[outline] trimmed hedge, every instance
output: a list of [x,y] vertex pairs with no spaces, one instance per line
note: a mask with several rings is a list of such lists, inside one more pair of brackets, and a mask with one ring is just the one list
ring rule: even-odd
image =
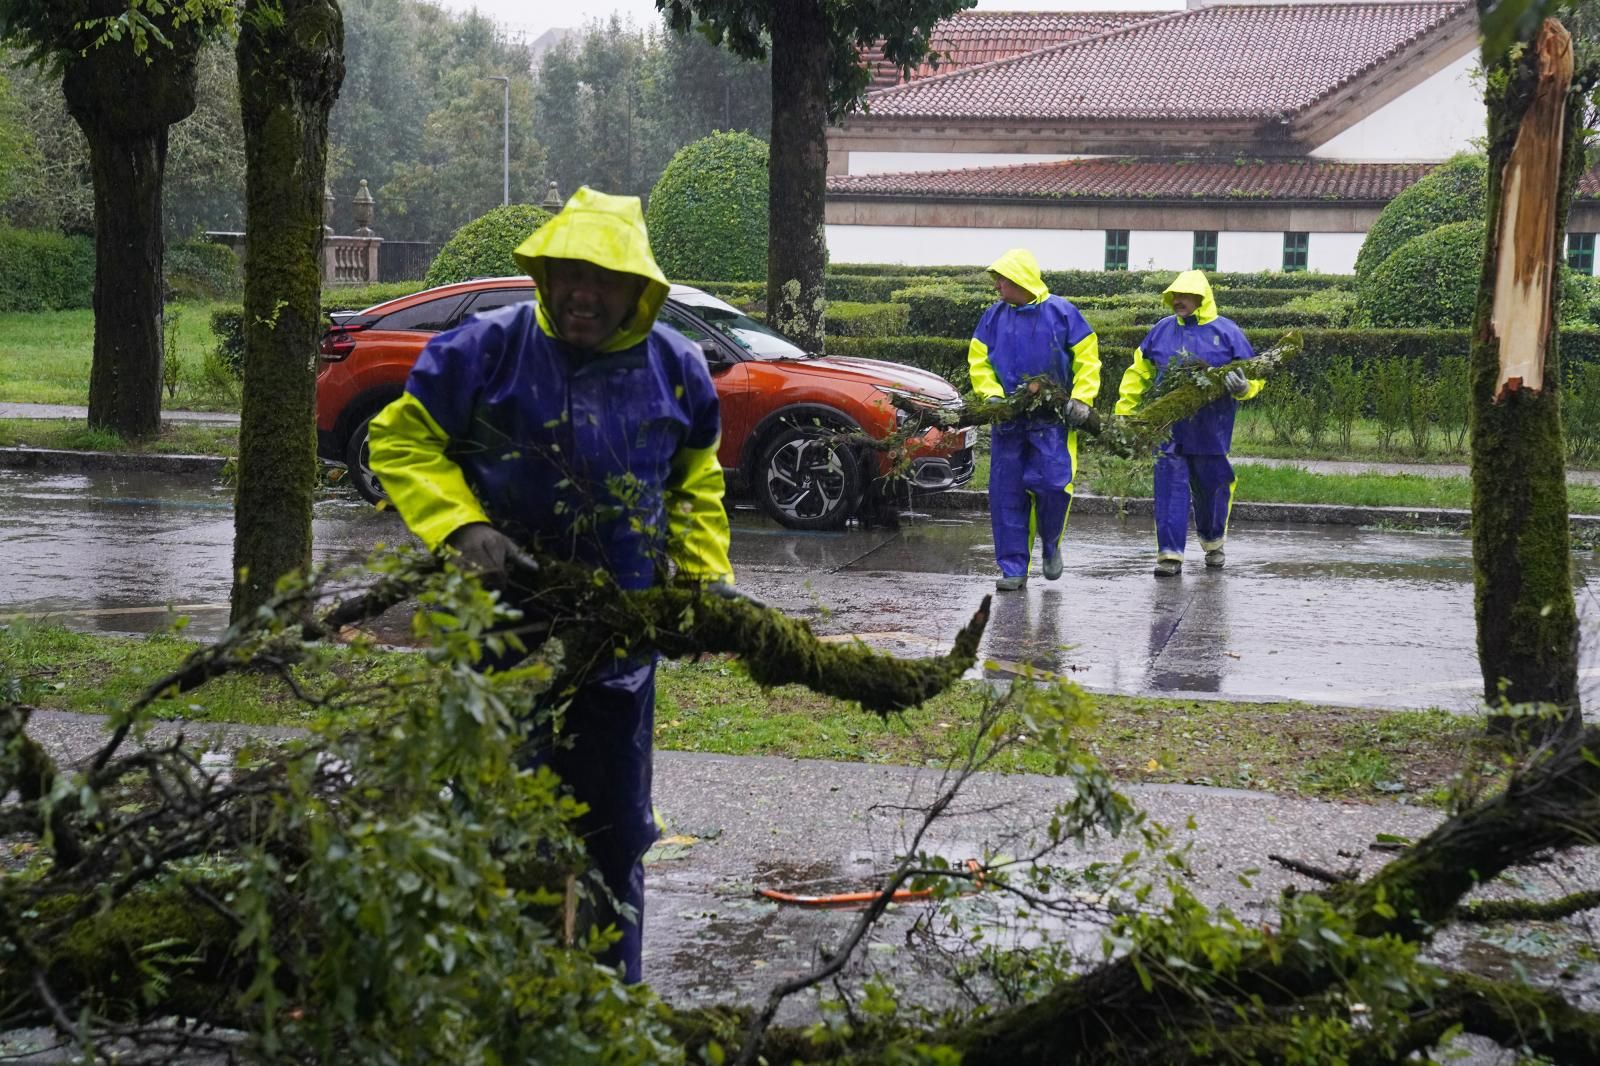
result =
[[0,227],[0,312],[27,312],[86,308],[92,306],[95,266],[94,245],[89,238],[48,232]]
[[[1302,384],[1323,378],[1335,358],[1348,355],[1357,366],[1395,359],[1416,358],[1426,374],[1437,374],[1444,359],[1467,356],[1471,340],[1468,329],[1400,330],[1309,329],[1300,331],[1305,343],[1303,354],[1289,366],[1288,379]],[[828,338],[826,353],[901,362],[938,373],[964,392],[968,387],[965,339],[930,336]],[[1122,328],[1097,329],[1102,366],[1100,395],[1096,407],[1111,408],[1122,376],[1147,331],[1144,327]],[[1562,329],[1560,339],[1563,364],[1570,369],[1586,364],[1600,365],[1600,329]],[[1247,330],[1247,337],[1258,350],[1265,350],[1282,338],[1286,330]]]
[[[920,336],[969,337],[982,313],[996,300],[993,292],[948,283],[913,287],[892,292],[892,301],[910,306],[905,332]],[[1337,328],[1348,324],[1351,307],[1347,298],[1300,306],[1244,307],[1227,312],[1241,328]],[[1146,293],[1084,298],[1079,306],[1092,325],[1098,328],[1118,321],[1148,328],[1170,313],[1158,296]]]
[[533,204],[511,204],[495,208],[459,228],[441,248],[430,266],[422,286],[426,288],[483,277],[517,276],[523,272],[512,257],[513,250],[552,216]]
[[165,283],[175,299],[214,299],[238,295],[243,285],[239,257],[230,246],[204,241],[186,241],[167,249],[164,261]]
[[766,278],[768,250],[768,144],[746,132],[716,132],[686,145],[675,154],[650,194],[646,220],[656,261],[669,278],[693,273],[700,278],[736,281]]
[[1487,160],[1483,155],[1460,154],[1443,163],[1397,196],[1383,209],[1368,231],[1355,263],[1356,278],[1364,281],[1408,241],[1447,224],[1484,218],[1487,183]]
[[1480,218],[1443,225],[1406,241],[1360,283],[1360,309],[1367,322],[1379,328],[1445,327],[1471,322],[1476,308],[1487,225]]
[[906,334],[910,308],[902,303],[875,303],[835,302],[828,305],[825,322],[827,336],[894,336]]

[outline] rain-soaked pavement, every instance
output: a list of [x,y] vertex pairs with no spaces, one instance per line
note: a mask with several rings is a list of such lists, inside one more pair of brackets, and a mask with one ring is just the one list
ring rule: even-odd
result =
[[[1463,536],[1324,526],[1235,524],[1224,571],[1206,571],[1192,542],[1186,573],[1179,579],[1152,578],[1153,535],[1149,520],[1078,515],[1068,530],[1066,575],[1052,584],[1036,575],[1023,593],[998,595],[982,654],[1003,674],[1029,667],[1063,674],[1094,690],[1471,710],[1479,687],[1473,635],[1470,544]],[[203,639],[225,626],[233,531],[229,491],[202,479],[141,472],[96,472],[49,475],[0,470],[0,614],[50,614],[80,628],[141,633],[164,626],[175,612],[190,616],[190,633]],[[853,634],[902,656],[942,650],[991,588],[994,571],[986,516],[917,517],[896,530],[795,533],[743,508],[735,516],[733,555],[741,585],[829,635]],[[396,516],[341,497],[317,504],[314,536],[319,559],[356,561],[380,541],[397,542],[408,536]],[[1586,584],[1600,575],[1600,557],[1578,554],[1580,611],[1590,620],[1597,605]]]
[[[1156,581],[1149,572],[1154,541],[1149,520],[1077,516],[1068,531],[1066,575],[1053,584],[1037,577],[1023,593],[998,596],[983,652],[1000,676],[1031,666],[1067,675],[1092,690],[1471,709],[1477,692],[1469,542],[1457,535],[1306,526],[1238,525],[1230,540],[1227,570],[1207,573],[1194,544],[1182,579]],[[650,862],[645,976],[674,1002],[747,1001],[813,965],[854,919],[853,913],[780,907],[754,895],[761,886],[813,894],[865,887],[892,862],[918,824],[913,810],[941,785],[938,770],[661,752],[655,794],[669,834]],[[41,475],[0,469],[0,614],[48,615],[80,628],[135,633],[160,629],[176,612],[190,616],[189,634],[204,639],[225,625],[233,528],[228,491],[202,480],[128,471]],[[986,516],[918,518],[898,529],[806,534],[780,529],[752,511],[735,515],[734,558],[741,585],[827,634],[853,634],[903,656],[942,650],[991,587],[994,571]],[[1131,786],[1130,796],[1193,848],[1191,890],[1257,918],[1292,877],[1270,865],[1268,853],[1287,854],[1328,868],[1375,867],[1388,855],[1371,847],[1381,834],[1415,838],[1438,822],[1439,813],[1414,807],[1328,804],[1210,788]],[[990,847],[1017,856],[1067,791],[1059,779],[983,774],[926,843],[957,863]],[[406,537],[398,519],[352,500],[330,499],[317,504],[314,539],[320,560],[358,560],[378,542]],[[929,951],[903,951],[923,912],[899,907],[873,937],[864,965],[888,967],[939,1003]],[[1548,895],[1600,882],[1594,855],[1584,853],[1538,867],[1526,883]],[[1009,929],[1009,908],[979,895],[959,905],[996,940],[1029,934]],[[61,752],[93,743],[81,718],[54,714],[34,721]],[[1104,841],[1059,859],[1070,866],[1121,856],[1126,842]],[[1600,574],[1600,561],[1585,553],[1576,562],[1585,586]],[[1593,633],[1594,596],[1579,589],[1587,634]],[[1250,887],[1235,878],[1244,866],[1262,868]],[[1594,973],[1586,969],[1580,992],[1593,997]]]

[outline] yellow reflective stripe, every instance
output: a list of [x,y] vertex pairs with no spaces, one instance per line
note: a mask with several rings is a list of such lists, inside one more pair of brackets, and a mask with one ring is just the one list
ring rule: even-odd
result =
[[488,521],[487,515],[472,492],[460,467],[444,454],[450,438],[415,396],[408,392],[381,412],[370,428],[370,464],[406,525],[431,550],[437,550],[451,533],[465,524]]
[[1265,379],[1251,379],[1247,391],[1241,396],[1236,398],[1241,402],[1255,398],[1263,390],[1265,383]]
[[969,377],[974,393],[983,398],[1004,397],[1005,391],[988,357],[988,349],[985,343],[975,337],[970,340],[968,352]]
[[718,442],[706,448],[680,448],[673,458],[665,492],[668,527],[668,556],[676,565],[680,575],[695,581],[733,580],[733,569],[729,559],[730,535],[728,519],[723,503],[725,487],[722,469],[717,458]]
[[1101,376],[1101,360],[1099,355],[1097,334],[1091,333],[1072,346],[1073,364],[1072,398],[1092,406],[1099,393]]
[[1149,386],[1154,376],[1154,365],[1144,357],[1141,348],[1135,351],[1133,361],[1124,373],[1120,384],[1118,401],[1115,406],[1115,415],[1129,415],[1137,408],[1139,401]]

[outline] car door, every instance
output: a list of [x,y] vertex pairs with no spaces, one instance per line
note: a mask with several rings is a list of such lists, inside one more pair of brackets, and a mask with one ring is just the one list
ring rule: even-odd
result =
[[706,351],[709,370],[719,398],[722,426],[719,462],[727,470],[738,470],[746,440],[753,427],[751,421],[748,368],[728,343],[681,305],[668,300],[657,319],[676,330]]

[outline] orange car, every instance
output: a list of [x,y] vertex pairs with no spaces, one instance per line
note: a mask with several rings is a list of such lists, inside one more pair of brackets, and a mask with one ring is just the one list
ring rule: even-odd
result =
[[[674,284],[659,319],[702,346],[720,399],[723,427],[719,456],[731,489],[747,491],[776,521],[796,529],[835,529],[865,506],[877,508],[905,495],[935,492],[969,483],[973,471],[975,430],[930,431],[913,443],[910,466],[903,478],[891,478],[891,458],[873,449],[850,449],[818,438],[818,427],[885,437],[902,417],[890,403],[890,394],[907,395],[936,406],[959,406],[958,393],[941,377],[910,366],[869,359],[813,356],[723,301],[698,289]],[[401,393],[413,363],[434,334],[463,322],[468,316],[533,298],[533,283],[527,277],[486,278],[438,287],[373,306],[359,313],[336,313],[321,342],[317,394],[319,454],[327,461],[346,465],[360,494],[375,502],[384,496],[367,462],[369,421]]]

